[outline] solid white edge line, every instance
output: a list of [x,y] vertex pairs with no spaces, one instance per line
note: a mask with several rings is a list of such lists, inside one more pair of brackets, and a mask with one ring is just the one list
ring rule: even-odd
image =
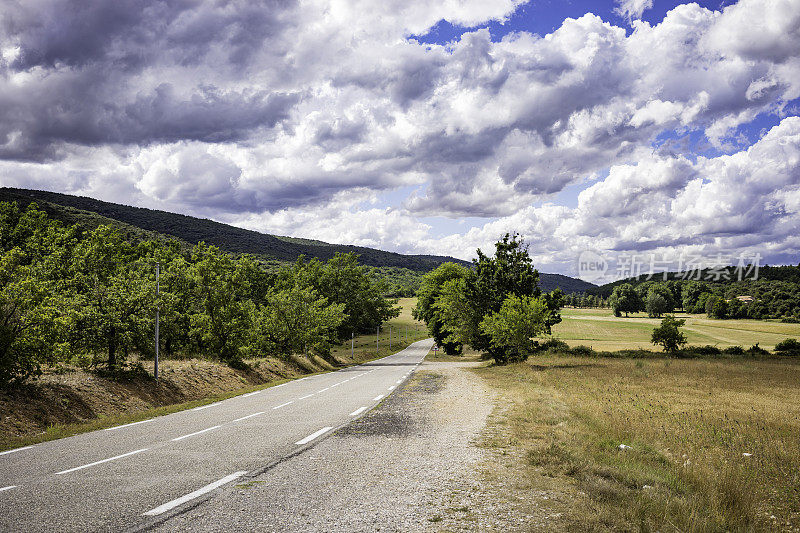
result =
[[145,516],[156,516],[205,494],[242,476],[248,472],[245,471],[237,471],[221,479],[209,484],[181,497],[166,503],[142,514]]
[[367,407],[360,407],[360,408],[350,414],[349,416],[356,416],[367,410]]
[[87,468],[101,464],[119,459],[136,454],[143,452],[148,450],[148,448],[144,448],[109,458],[97,461],[87,464],[65,470],[64,471],[56,472],[56,475],[60,475],[68,473]]
[[396,384],[401,384],[403,380],[401,379],[397,381],[396,380]]
[[4,455],[24,450],[33,448],[32,444],[31,446],[27,446],[1,452],[0,451],[0,455]]
[[297,445],[302,445],[312,441],[317,438],[324,434],[333,429],[332,427],[324,427],[316,432],[300,440],[295,443]]
[[1,492],[16,488],[18,486],[14,485],[10,485],[12,486],[0,487],[0,492]]
[[244,416],[234,420],[234,422],[242,421],[250,418],[264,414],[264,410],[260,412],[255,413],[245,416]]
[[255,391],[239,396],[242,398],[252,396],[263,392],[267,389],[263,389],[261,390]]
[[275,406],[272,408],[273,410],[281,408],[290,404],[294,403],[294,401],[289,401],[285,403],[277,406]]
[[151,422],[155,419],[146,419],[148,420],[144,420],[121,425],[108,428],[105,428],[105,431],[112,431],[128,427],[145,423]]
[[173,442],[178,441],[194,436],[211,431],[217,429],[221,427],[220,425],[216,425],[202,430],[181,436],[171,439]]
[[388,386],[388,390],[390,390],[390,391],[396,388],[395,387],[394,385],[389,387]]
[[374,401],[378,401],[382,399],[383,397],[384,399],[384,395],[379,395],[372,400]]

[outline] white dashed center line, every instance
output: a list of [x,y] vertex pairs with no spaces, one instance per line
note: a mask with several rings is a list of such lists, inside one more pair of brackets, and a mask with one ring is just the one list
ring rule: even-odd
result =
[[298,400],[301,400],[306,399],[314,395],[314,393],[310,394],[309,394],[305,396],[298,398]]
[[287,402],[277,406],[273,407],[273,410],[281,408],[291,404],[295,402],[293,401],[289,401]]
[[306,444],[310,442],[324,434],[334,428],[331,427],[324,427],[316,432],[300,440],[295,443],[297,445],[301,445]]
[[388,386],[388,390],[390,390],[390,391],[396,388],[395,387],[394,385],[389,387]]
[[12,486],[0,487],[0,492],[6,491],[18,487],[15,485],[10,485]]
[[60,475],[68,473],[87,468],[101,464],[119,459],[136,454],[149,450],[146,447],[145,449],[141,449],[130,452],[109,458],[97,461],[87,464],[69,469],[62,471],[56,473],[56,475]]
[[171,439],[173,441],[177,441],[208,432],[217,429],[222,426],[217,425],[202,430],[185,435]]
[[238,471],[188,494],[153,509],[144,513],[144,516],[156,516],[203,495],[240,477],[247,473],[244,471]]
[[259,412],[248,415],[234,420],[234,422],[236,422],[248,419],[254,417],[264,414],[263,410],[262,412]]

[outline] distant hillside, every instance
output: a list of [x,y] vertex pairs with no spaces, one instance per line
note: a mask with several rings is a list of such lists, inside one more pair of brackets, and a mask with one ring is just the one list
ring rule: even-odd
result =
[[[299,255],[327,260],[339,252],[353,252],[359,254],[361,263],[369,266],[411,270],[417,272],[427,272],[447,261],[469,266],[469,262],[446,256],[424,255],[407,255],[357,246],[331,244],[311,239],[277,236],[239,228],[210,220],[156,210],[127,206],[88,198],[52,192],[2,187],[0,191],[0,201],[15,201],[24,206],[34,201],[52,217],[68,224],[80,224],[90,227],[108,223],[117,223],[129,234],[143,233],[168,235],[190,244],[204,241],[228,252],[252,254],[285,262],[295,261]],[[540,273],[540,285],[545,292],[559,287],[565,292],[584,292],[597,287],[590,283],[558,274]]]

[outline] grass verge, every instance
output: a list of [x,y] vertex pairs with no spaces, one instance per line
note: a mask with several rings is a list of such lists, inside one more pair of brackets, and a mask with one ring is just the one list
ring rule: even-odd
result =
[[547,354],[523,363],[501,367],[489,366],[473,370],[502,392],[505,399],[500,422],[504,437],[488,445],[511,450],[520,458],[516,466],[529,481],[529,487],[553,486],[554,479],[577,489],[574,503],[558,518],[559,528],[577,531],[732,531],[795,530],[800,527],[800,385],[800,365],[790,360],[680,360],[668,359],[628,360],[585,358]]

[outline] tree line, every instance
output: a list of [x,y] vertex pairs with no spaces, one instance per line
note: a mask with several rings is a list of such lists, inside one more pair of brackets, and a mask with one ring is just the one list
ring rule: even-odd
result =
[[445,263],[423,277],[418,294],[418,301],[413,311],[414,318],[425,321],[431,335],[447,354],[461,354],[465,344],[492,357],[499,364],[524,360],[538,348],[536,337],[551,332],[551,327],[561,321],[559,310],[562,305],[563,293],[558,289],[544,295],[538,287],[539,272],[534,268],[526,246],[517,235],[506,234],[495,246],[495,257],[486,256],[479,248],[471,269],[452,263]]
[[[329,355],[331,346],[355,333],[371,332],[384,321],[400,313],[385,296],[386,284],[358,263],[356,254],[337,254],[326,262],[300,257],[295,263],[271,270],[250,255],[236,257],[201,242],[189,249],[177,241],[164,239],[129,240],[116,228],[104,225],[90,230],[52,220],[33,203],[23,210],[14,202],[1,202],[0,207],[0,385],[19,382],[41,373],[43,365],[68,362],[119,369],[133,352],[150,359],[154,354],[155,309],[160,311],[160,351],[169,357],[178,354],[213,358],[237,366],[247,357],[265,354],[282,355],[312,351],[323,356]],[[159,293],[156,297],[156,264],[159,268]]]
[[724,319],[746,318],[755,319],[782,318],[787,321],[800,320],[800,284],[789,281],[765,280],[744,280],[728,284],[724,284],[693,280],[671,280],[664,282],[648,281],[635,285],[628,283],[615,286],[608,301],[617,316],[634,312],[645,311],[652,317],[660,317],[677,309],[696,314],[704,313],[713,318]]

